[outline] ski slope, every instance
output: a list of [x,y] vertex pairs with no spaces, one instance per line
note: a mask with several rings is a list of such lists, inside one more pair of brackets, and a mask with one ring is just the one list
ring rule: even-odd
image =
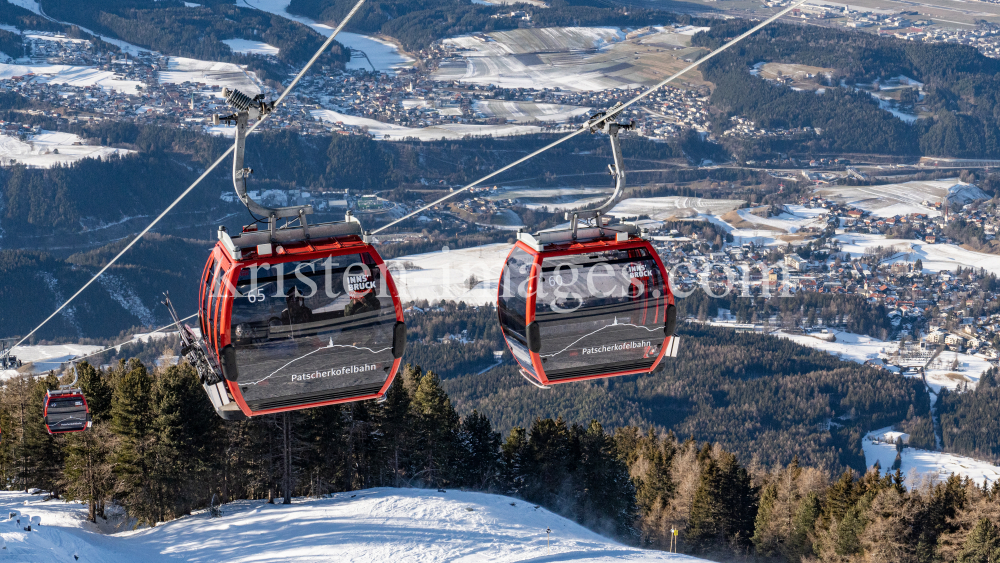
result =
[[[583,563],[658,561],[697,563],[704,560],[621,545],[557,515],[514,498],[471,492],[381,488],[338,494],[322,499],[294,499],[292,505],[269,505],[264,501],[242,501],[223,506],[223,516],[212,519],[204,512],[141,530],[102,535],[98,526],[85,521],[86,506],[58,501],[43,502],[41,497],[17,492],[0,492],[0,514],[19,511],[15,520],[0,520],[0,534],[6,547],[0,559],[38,563],[90,562],[123,563],[174,561],[205,562],[314,562],[347,561],[358,563],[395,561],[418,562],[444,561],[460,562],[573,561]],[[30,532],[23,529],[32,518],[39,519]]]

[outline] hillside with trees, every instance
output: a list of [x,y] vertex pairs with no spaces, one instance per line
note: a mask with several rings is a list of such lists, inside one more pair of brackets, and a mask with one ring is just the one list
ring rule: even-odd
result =
[[[230,62],[246,65],[277,86],[287,78],[288,68],[273,65],[263,57],[235,53],[222,40],[238,38],[262,41],[280,49],[276,58],[289,67],[300,67],[314,54],[325,39],[309,27],[276,15],[245,7],[236,7],[233,2],[207,1],[191,7],[178,0],[152,2],[141,0],[42,0],[40,4],[45,13],[57,19],[79,25],[164,54],[205,60]],[[342,68],[351,55],[340,43],[334,42],[318,63]]]
[[[519,376],[498,330],[494,308],[442,304],[440,310],[408,314],[408,347],[405,361],[435,366],[460,414],[476,410],[488,416],[500,430],[529,425],[540,410],[580,424],[596,418],[610,429],[633,425],[673,430],[679,437],[716,442],[747,460],[755,458],[765,465],[790,462],[796,456],[805,463],[837,473],[848,467],[862,472],[865,466],[860,437],[872,429],[900,423],[912,408],[915,416],[928,415],[930,406],[921,382],[839,359],[770,335],[736,334],[732,330],[689,327],[682,329],[679,358],[666,361],[655,373],[554,386],[541,392]],[[503,351],[505,363],[481,373],[493,363],[493,351]]]
[[226,423],[214,415],[189,365],[152,369],[133,359],[99,370],[86,363],[79,364],[79,384],[87,394],[95,425],[85,433],[48,436],[41,421],[44,392],[60,383],[56,376],[8,379],[0,390],[0,420],[7,438],[0,443],[0,477],[14,489],[38,488],[55,499],[83,501],[91,521],[102,521],[114,505],[141,524],[154,525],[208,506],[214,494],[224,502],[244,498],[287,502],[291,496],[316,496],[377,486],[459,488],[506,494],[545,507],[617,540],[654,549],[667,549],[673,528],[679,530],[679,551],[722,561],[779,562],[821,561],[984,562],[1000,554],[1000,533],[995,522],[999,490],[954,477],[908,490],[902,474],[882,476],[876,471],[836,473],[805,464],[798,458],[778,465],[736,455],[720,445],[688,440],[649,427],[623,426],[609,433],[597,419],[579,425],[551,416],[547,407],[537,404],[532,422],[498,434],[489,417],[474,411],[459,415],[435,372],[407,365],[390,388],[386,401],[325,407]]
[[[491,17],[498,14],[505,15],[511,11],[507,6],[482,5],[463,0],[430,1],[426,0],[390,1],[380,0],[366,3],[348,24],[348,29],[364,33],[385,35],[394,38],[408,51],[424,50],[434,41],[453,36],[478,32],[502,31],[530,24],[508,17]],[[686,24],[693,20],[690,16],[645,8],[623,8],[607,0],[554,0],[543,10],[526,4],[520,7],[531,11],[533,24],[541,27],[610,25],[636,28],[651,25],[664,25],[676,22]],[[346,15],[355,3],[348,0],[292,0],[287,9],[290,13],[304,16],[323,22],[337,22]]]
[[[819,127],[823,133],[806,143],[809,151],[994,158],[1000,155],[1000,121],[998,117],[1000,61],[982,55],[972,46],[907,41],[866,33],[811,26],[806,34],[802,26],[777,22],[701,67],[705,78],[718,86],[713,90],[712,104],[728,115],[745,115],[764,128]],[[903,75],[923,82],[926,98],[919,103],[935,116],[908,125],[881,110],[869,93],[837,87],[842,81],[847,87],[877,79],[887,79]],[[836,69],[832,77],[833,83],[822,96],[810,91],[798,92],[751,75],[750,66],[761,61],[811,65]],[[713,48],[750,27],[752,23],[736,19],[714,22],[710,30],[693,36],[692,44]]]

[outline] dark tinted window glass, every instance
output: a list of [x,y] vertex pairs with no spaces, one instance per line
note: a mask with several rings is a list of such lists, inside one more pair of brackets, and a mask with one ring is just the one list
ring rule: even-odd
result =
[[520,365],[534,374],[532,367],[528,350],[525,329],[525,316],[527,304],[528,284],[534,257],[520,248],[515,248],[508,258],[501,274],[499,291],[498,310],[501,325],[512,353]]
[[248,403],[299,397],[304,404],[312,396],[355,387],[369,387],[384,383],[394,360],[392,350],[395,309],[381,272],[367,253],[342,256],[256,268],[256,282],[251,266],[241,272],[236,288],[241,296],[234,299],[231,322],[231,336],[236,352],[239,375],[238,383]]
[[547,376],[559,375],[560,370],[569,376],[585,374],[572,372],[581,370],[596,373],[607,367],[606,371],[623,371],[652,365],[664,340],[664,282],[657,264],[645,248],[607,251],[585,255],[544,258],[536,298],[536,320],[540,325],[543,365]]

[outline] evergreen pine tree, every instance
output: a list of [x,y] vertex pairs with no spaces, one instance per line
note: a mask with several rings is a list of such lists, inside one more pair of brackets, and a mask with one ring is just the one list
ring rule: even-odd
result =
[[614,443],[597,421],[593,419],[580,441],[580,448],[582,455],[578,469],[578,486],[582,486],[582,491],[578,491],[581,504],[577,511],[581,522],[593,528],[606,527],[617,537],[628,540],[637,541],[639,536],[635,526],[638,515],[635,489],[624,463],[615,456]]
[[500,435],[493,431],[490,421],[483,415],[475,410],[463,419],[459,430],[458,439],[461,453],[458,461],[459,481],[464,486],[484,491],[492,490],[496,486],[499,475]]
[[152,480],[155,460],[155,437],[152,433],[154,416],[152,394],[152,379],[142,363],[135,360],[128,362],[127,368],[117,380],[112,399],[111,410],[111,429],[118,438],[112,457],[113,470],[117,479],[115,490],[116,496],[129,514],[140,522],[152,526],[157,522],[162,514],[160,492]]
[[523,495],[528,477],[526,473],[528,446],[527,433],[523,427],[513,427],[501,449],[501,481],[504,493],[515,495]]
[[379,420],[380,430],[382,434],[384,451],[382,457],[385,461],[386,478],[382,484],[390,486],[401,486],[407,477],[412,464],[412,451],[414,416],[411,410],[411,398],[405,387],[404,378],[397,377],[386,393],[385,400],[381,405]]
[[773,554],[775,546],[775,539],[770,532],[770,528],[772,523],[773,511],[777,497],[777,487],[772,483],[768,483],[764,488],[761,495],[759,503],[759,508],[755,520],[755,527],[752,541],[758,554],[767,557]]
[[412,400],[411,407],[416,416],[417,437],[415,453],[420,459],[420,478],[432,486],[439,487],[448,485],[453,479],[454,462],[457,452],[456,436],[459,423],[459,419],[445,391],[440,385],[440,379],[434,372],[428,371],[420,380]]
[[698,487],[693,498],[687,528],[686,544],[695,552],[704,551],[717,542],[720,538],[721,527],[716,519],[717,510],[716,505],[720,480],[718,467],[714,459],[709,456],[702,464],[701,474]]
[[105,502],[114,490],[114,477],[109,458],[114,449],[116,439],[106,424],[95,424],[89,431],[76,433],[66,439],[66,456],[64,474],[66,485],[66,493],[70,498],[86,501],[88,505],[88,519],[92,522],[96,522],[98,517],[104,517]]
[[152,478],[160,499],[158,521],[187,514],[199,503],[211,498],[211,492],[204,488],[210,474],[219,467],[214,454],[221,430],[218,417],[205,401],[197,374],[189,363],[169,367],[156,378],[152,391],[153,413],[154,418],[151,431],[155,436],[153,473]]
[[569,428],[561,417],[555,420],[549,419],[535,419],[528,434],[528,446],[523,461],[522,469],[525,479],[522,493],[527,500],[550,507],[555,507],[562,496],[573,489],[571,481],[574,467],[573,446]]
[[77,385],[84,392],[94,425],[110,418],[110,409],[113,390],[104,375],[87,362],[85,361],[76,365],[77,379]]
[[812,553],[812,545],[810,539],[810,535],[820,514],[820,503],[819,498],[814,492],[810,492],[800,502],[793,519],[791,533],[784,550],[789,561],[797,561]]
[[995,563],[1000,561],[1000,530],[987,518],[981,518],[969,534],[965,544],[958,558],[958,563]]

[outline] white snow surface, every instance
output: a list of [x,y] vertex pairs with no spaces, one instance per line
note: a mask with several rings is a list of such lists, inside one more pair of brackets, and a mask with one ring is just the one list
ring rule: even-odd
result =
[[924,272],[937,272],[943,270],[954,271],[959,266],[966,268],[982,268],[989,272],[1000,274],[1000,256],[965,249],[953,244],[932,244],[910,239],[888,239],[882,235],[871,234],[846,233],[834,236],[839,242],[843,251],[850,253],[852,257],[858,257],[864,254],[865,249],[878,246],[898,248],[897,254],[882,263],[890,264],[900,262],[912,263],[920,258]]
[[39,4],[38,0],[6,0],[11,4],[21,7],[39,15],[43,15]]
[[[745,201],[739,200],[710,199],[675,196],[666,196],[664,197],[640,198],[632,198],[626,199],[617,204],[608,214],[614,216],[633,216],[648,214],[651,218],[661,220],[677,217],[697,216],[702,214],[714,216],[739,208]],[[733,228],[726,224],[727,231]]]
[[[223,516],[212,519],[204,511],[150,528],[105,535],[85,519],[86,505],[56,501],[43,501],[41,496],[8,491],[0,492],[0,513],[19,512],[14,520],[0,520],[0,535],[6,545],[5,558],[42,563],[69,561],[115,563],[182,561],[214,563],[276,561],[314,562],[349,561],[360,563],[394,561],[420,562],[441,561],[463,562],[574,561],[585,563],[608,563],[620,561],[663,561],[696,563],[702,559],[624,546],[544,509],[514,498],[480,493],[410,489],[379,488],[336,494],[324,499],[293,499],[292,505],[268,504],[264,501],[240,501],[222,506]],[[35,517],[40,521],[28,532],[22,528]]]
[[[944,481],[953,473],[963,477],[967,477],[981,485],[985,482],[990,485],[1000,479],[1000,468],[990,463],[952,454],[906,447],[901,454],[901,473],[907,477],[906,485],[912,488],[920,483],[920,476],[925,476],[934,481]],[[891,426],[870,432],[864,437],[862,443],[867,465],[871,467],[878,460],[883,473],[890,473],[897,453],[895,445],[891,443],[897,433],[893,433]],[[878,438],[883,439],[881,443],[876,442]],[[887,437],[891,442],[886,442]]]
[[828,214],[827,210],[820,208],[807,208],[801,205],[787,205],[788,212],[779,215],[765,218],[755,215],[746,210],[739,210],[738,213],[742,219],[752,223],[776,228],[791,233],[795,233],[803,227],[815,227],[822,229],[827,225],[824,217]]
[[94,67],[42,63],[25,65],[19,64],[0,64],[0,79],[5,79],[34,75],[33,81],[42,83],[80,87],[96,85],[105,90],[120,91],[129,94],[138,94],[137,86],[142,86],[142,82],[138,81],[116,79],[113,72],[100,70]]
[[12,159],[25,165],[42,168],[48,168],[58,164],[68,164],[84,158],[101,158],[116,154],[127,154],[135,151],[100,146],[86,145],[80,137],[72,133],[54,132],[42,130],[39,134],[29,137],[26,141],[22,141],[16,137],[0,134],[0,159],[6,163]]
[[[364,51],[378,71],[390,72],[402,67],[407,67],[413,64],[413,59],[400,53],[397,46],[387,41],[377,38],[349,32],[342,32],[337,35],[336,40],[347,47]],[[291,0],[237,0],[237,5],[249,7],[277,15],[308,26],[325,37],[329,37],[334,32],[334,27],[313,20],[305,17],[289,14],[286,10]],[[372,66],[363,58],[359,56],[351,59],[347,65],[347,69],[361,69],[370,70]]]
[[464,62],[443,64],[433,76],[440,80],[455,80],[477,84],[493,84],[504,87],[559,88],[572,91],[601,90],[626,86],[642,86],[641,82],[633,80],[626,76],[614,76],[627,64],[624,59],[611,60],[603,54],[614,44],[625,40],[626,35],[621,29],[613,27],[552,27],[548,28],[528,28],[455,37],[443,41],[461,50]]
[[869,336],[836,330],[829,331],[835,338],[834,342],[828,341],[812,336],[804,334],[790,334],[783,331],[774,332],[775,336],[788,339],[798,344],[812,348],[821,350],[839,357],[843,360],[863,363],[870,359],[877,359],[882,353],[886,351],[887,343],[883,341]]
[[466,136],[492,136],[496,137],[520,135],[537,133],[541,131],[540,127],[532,125],[491,125],[469,124],[444,124],[436,126],[421,128],[414,128],[381,122],[374,119],[348,115],[332,110],[323,109],[319,110],[310,110],[310,114],[315,118],[326,122],[357,126],[366,126],[375,139],[382,140],[402,140],[406,137],[413,137],[423,140],[460,139]]
[[221,41],[231,48],[233,52],[247,54],[273,55],[278,56],[280,49],[264,42],[244,39],[229,39]]
[[[387,261],[402,302],[425,300],[430,302],[445,300],[477,305],[492,303],[496,300],[499,278],[511,245],[502,243],[476,247],[406,256]],[[476,282],[471,288],[469,281],[473,276]]]
[[488,117],[502,117],[516,122],[547,121],[565,121],[591,112],[592,108],[571,105],[497,100],[480,100],[473,103],[474,110]]
[[[868,360],[885,359],[896,349],[896,344],[880,340],[869,336],[856,334],[838,330],[828,332],[836,338],[831,342],[816,337],[825,335],[790,334],[783,331],[775,331],[774,336],[791,340],[801,345],[820,350],[836,356],[843,360],[863,363]],[[943,388],[955,391],[964,384],[974,388],[983,373],[991,367],[989,360],[984,357],[957,352],[945,351],[928,367],[924,377],[933,404]],[[920,377],[907,371],[906,377]],[[958,368],[952,368],[957,362]]]
[[[31,363],[30,373],[43,373],[48,371],[61,369],[62,365],[75,358],[89,354],[101,349],[101,346],[74,344],[64,344],[62,345],[42,345],[20,346],[14,347],[11,353],[25,364]],[[17,370],[0,370],[0,379],[6,379],[17,375]]]
[[976,186],[962,182],[955,178],[942,180],[930,181],[915,181],[877,186],[835,186],[818,188],[817,193],[834,201],[844,203],[868,211],[879,217],[890,217],[915,213],[921,213],[933,217],[940,216],[941,212],[923,205],[924,200],[931,203],[947,201],[962,204],[989,198],[986,194]]
[[244,93],[253,96],[261,93],[261,89],[257,82],[240,66],[232,63],[205,61],[181,57],[169,57],[167,70],[159,72],[159,82],[179,84],[184,82],[201,83],[210,86],[218,85],[240,90]]

